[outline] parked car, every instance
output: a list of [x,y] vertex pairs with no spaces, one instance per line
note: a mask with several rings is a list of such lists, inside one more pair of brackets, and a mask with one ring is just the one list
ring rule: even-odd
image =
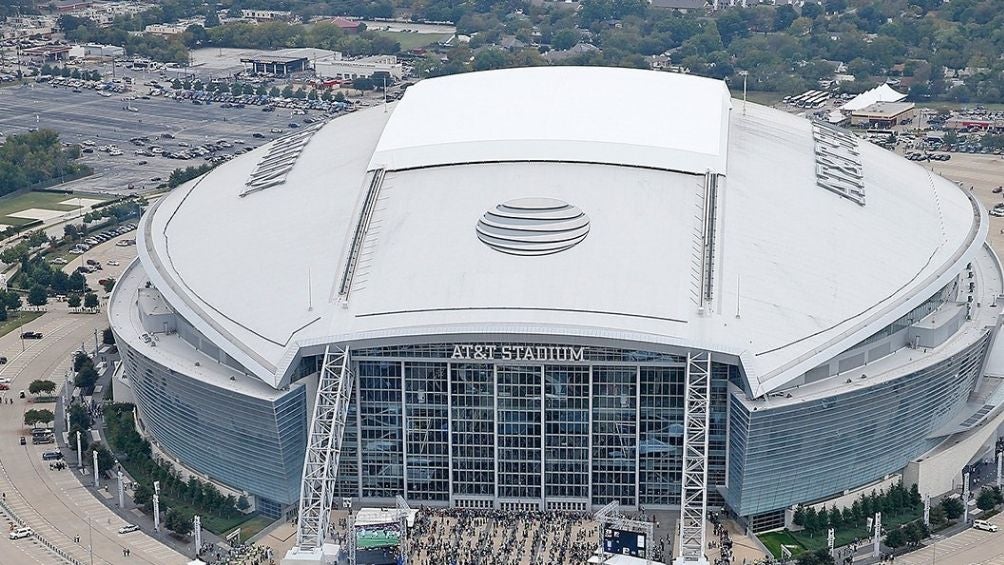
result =
[[43,334],[39,332],[28,331],[22,333],[21,336],[22,339],[43,339]]
[[63,460],[63,455],[60,451],[54,450],[52,451],[47,451],[42,453],[42,459],[46,461],[57,460]]
[[996,532],[1000,529],[997,525],[984,520],[974,520],[973,527],[980,530],[992,532]]
[[20,527],[14,529],[10,531],[9,536],[9,540],[16,540],[31,537],[33,534],[33,529],[26,527]]
[[141,529],[139,526],[132,524],[127,524],[118,529],[118,534],[126,534],[138,531]]

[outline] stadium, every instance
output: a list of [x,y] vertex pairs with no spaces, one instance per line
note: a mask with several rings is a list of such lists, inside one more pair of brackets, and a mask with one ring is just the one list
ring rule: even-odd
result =
[[780,526],[791,505],[829,500],[899,478],[934,496],[958,487],[962,466],[985,456],[1002,421],[1004,352],[994,344],[1001,313],[1002,267],[986,241],[989,218],[968,190],[844,131],[732,97],[723,82],[685,75],[621,69],[558,67],[485,72],[420,81],[399,102],[361,111],[274,140],[174,190],[151,206],[137,232],[139,256],[116,285],[107,311],[124,360],[114,396],[135,402],[140,428],[164,457],[251,498],[259,511],[276,517],[296,514],[311,423],[326,351],[340,350],[351,383],[334,496],[391,506],[399,495],[412,505],[510,509],[594,510],[614,501],[629,509],[679,509],[688,425],[686,403],[706,374],[705,472],[708,501],[758,530]]

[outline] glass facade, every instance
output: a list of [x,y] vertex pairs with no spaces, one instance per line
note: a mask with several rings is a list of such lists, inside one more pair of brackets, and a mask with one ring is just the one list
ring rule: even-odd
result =
[[966,401],[974,386],[991,340],[990,331],[961,352],[914,373],[888,381],[817,399],[771,406],[769,402],[755,402],[755,410],[748,409],[739,392],[732,393],[730,404],[728,503],[739,515],[749,516],[776,510],[798,503],[822,499],[898,471],[909,461],[933,447],[939,440],[926,437],[933,431],[948,423]]
[[267,506],[295,503],[299,497],[307,426],[305,387],[296,384],[273,400],[242,393],[232,388],[217,386],[165,368],[117,340],[143,425],[161,447],[196,471],[216,481],[248,491]]
[[[339,495],[389,498],[404,493],[409,501],[470,507],[583,509],[615,500],[626,506],[667,507],[679,504],[682,463],[684,356],[584,346],[571,353],[562,347],[512,343],[519,356],[536,355],[535,363],[500,358],[501,348],[480,358],[457,359],[454,345],[434,344],[356,349],[351,352],[357,384],[345,436],[339,474]],[[722,502],[716,491],[725,482],[728,379],[739,374],[735,365],[714,363],[709,473],[712,505]]]

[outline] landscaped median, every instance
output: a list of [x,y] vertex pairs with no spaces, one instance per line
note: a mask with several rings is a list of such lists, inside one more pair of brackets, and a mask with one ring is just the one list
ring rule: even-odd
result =
[[122,466],[137,484],[134,494],[134,501],[148,513],[152,512],[153,481],[160,481],[160,509],[165,512],[170,509],[185,516],[189,523],[195,514],[200,515],[203,527],[214,534],[225,535],[240,526],[242,540],[252,536],[270,524],[271,520],[255,514],[246,514],[241,511],[248,507],[248,501],[242,496],[223,495],[213,484],[189,477],[186,481],[181,474],[168,463],[153,461],[151,445],[136,432],[131,404],[116,403],[105,406],[105,438]]

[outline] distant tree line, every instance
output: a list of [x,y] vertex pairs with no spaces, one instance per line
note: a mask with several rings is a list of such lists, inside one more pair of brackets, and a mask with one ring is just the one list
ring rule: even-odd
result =
[[34,132],[8,135],[0,148],[0,195],[6,194],[51,180],[91,173],[91,169],[85,165],[74,162],[80,155],[80,147],[74,144],[63,147],[59,140],[58,133],[50,129],[41,129]]

